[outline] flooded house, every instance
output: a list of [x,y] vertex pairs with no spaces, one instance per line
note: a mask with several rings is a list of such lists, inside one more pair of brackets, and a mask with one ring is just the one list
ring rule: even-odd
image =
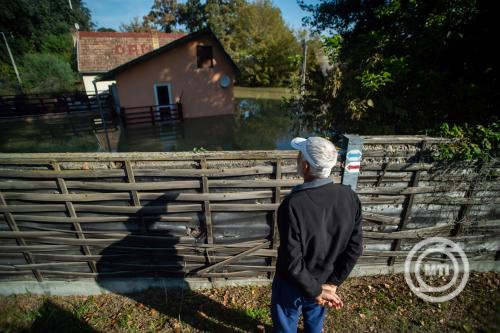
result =
[[[93,82],[98,76],[103,74],[146,53],[154,50],[186,35],[183,33],[164,33],[152,30],[151,32],[98,32],[76,31],[73,35],[77,57],[77,63],[78,71],[81,76],[87,94],[92,95],[95,93]],[[114,80],[97,82],[97,88],[99,92],[107,91]]]
[[171,116],[176,114],[182,118],[193,118],[218,115],[233,114],[234,110],[234,100],[233,89],[237,67],[220,42],[210,29],[206,28],[176,39],[164,45],[120,65],[99,76],[98,80],[102,82],[112,81],[116,82],[115,94],[120,106],[121,112],[128,113],[129,120],[133,118],[131,115],[148,112],[157,114],[152,120],[157,120],[158,114]]

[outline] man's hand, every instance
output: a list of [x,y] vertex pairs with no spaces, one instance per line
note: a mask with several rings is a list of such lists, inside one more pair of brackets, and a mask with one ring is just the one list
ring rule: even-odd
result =
[[343,303],[340,297],[336,294],[337,286],[335,285],[323,284],[322,287],[322,293],[317,297],[316,298],[316,302],[321,305],[323,306],[327,306],[331,308],[340,309],[343,305]]

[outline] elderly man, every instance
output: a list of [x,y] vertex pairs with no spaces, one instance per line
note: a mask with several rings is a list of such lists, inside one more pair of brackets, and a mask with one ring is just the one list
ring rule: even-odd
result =
[[305,332],[322,332],[323,320],[327,307],[339,309],[344,304],[336,292],[338,287],[349,275],[362,251],[361,206],[358,196],[347,186],[333,183],[330,177],[331,170],[337,159],[337,153],[334,145],[328,140],[318,137],[296,138],[291,141],[292,147],[299,150],[297,165],[298,172],[304,179],[304,183],[293,188],[291,193],[285,198],[278,209],[278,226],[280,237],[275,277],[272,286],[271,313],[275,332],[296,332],[299,315],[303,314]]

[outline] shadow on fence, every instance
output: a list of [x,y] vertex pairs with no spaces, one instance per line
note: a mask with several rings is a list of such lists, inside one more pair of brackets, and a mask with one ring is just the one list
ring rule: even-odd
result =
[[[161,197],[144,204],[140,210],[130,219],[124,223],[129,234],[122,239],[108,246],[100,253],[101,258],[96,264],[97,274],[96,282],[106,288],[114,283],[109,279],[122,278],[178,278],[179,284],[176,289],[151,289],[147,291],[131,293],[123,293],[123,295],[134,300],[171,318],[180,319],[182,326],[186,323],[197,330],[215,332],[234,332],[235,327],[249,331],[258,331],[258,325],[268,331],[272,329],[261,322],[247,315],[244,309],[232,309],[206,296],[191,289],[185,278],[189,276],[196,276],[196,271],[206,267],[204,262],[187,266],[185,256],[189,245],[206,243],[206,230],[201,231],[196,237],[187,237],[181,236],[185,225],[172,223],[165,229],[158,224],[164,214],[170,213],[167,204],[175,199],[171,195]],[[186,306],[186,299],[190,300],[189,307]]]

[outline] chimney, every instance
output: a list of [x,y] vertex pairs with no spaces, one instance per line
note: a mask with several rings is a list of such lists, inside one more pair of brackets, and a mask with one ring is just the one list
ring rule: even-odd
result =
[[159,42],[158,35],[158,31],[154,29],[151,29],[150,34],[151,32],[151,37],[153,48],[154,49],[160,48],[159,47]]

